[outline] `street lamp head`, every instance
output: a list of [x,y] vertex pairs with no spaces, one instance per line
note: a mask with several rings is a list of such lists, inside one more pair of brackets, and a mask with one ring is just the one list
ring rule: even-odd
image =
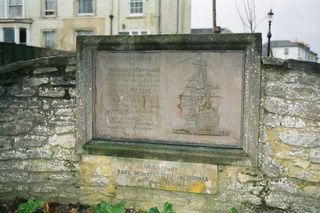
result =
[[272,22],[274,13],[273,13],[271,8],[268,14],[267,13],[268,17],[268,21],[271,22]]

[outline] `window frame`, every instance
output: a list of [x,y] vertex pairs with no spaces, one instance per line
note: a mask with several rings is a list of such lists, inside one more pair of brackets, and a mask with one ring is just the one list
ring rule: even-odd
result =
[[[54,10],[47,10],[46,7],[46,1],[48,0],[43,0],[42,6],[43,10],[43,16],[46,17],[56,17],[57,15],[57,0],[53,0],[54,2]],[[47,15],[46,12],[51,12],[49,11],[53,11],[53,14],[51,15]]]
[[[57,44],[56,40],[57,36],[56,35],[56,30],[54,29],[45,29],[47,30],[42,30],[42,46],[45,48],[56,49]],[[46,46],[46,38],[45,34],[47,33],[51,33],[49,32],[54,33],[54,47]]]
[[[143,0],[128,0],[128,12],[130,17],[139,17],[144,16],[145,8],[145,1]],[[131,4],[134,3],[139,3],[141,1],[142,3],[142,11],[141,13],[131,12]],[[136,2],[131,2],[134,1]]]
[[74,29],[74,34],[75,38],[78,36],[91,36],[89,35],[78,35],[76,34],[80,31],[84,31],[82,32],[86,31],[89,32],[90,31],[94,33],[91,35],[96,35],[96,30],[93,28],[76,28],[78,29]]
[[80,13],[79,9],[80,3],[79,1],[81,0],[75,0],[75,14],[78,16],[95,16],[96,12],[96,0],[91,0],[92,2],[92,12],[90,13],[84,12],[86,13]]
[[[11,0],[7,0],[6,3],[7,5],[6,6],[7,10],[6,17],[10,19],[10,18],[15,19],[21,19],[25,17],[25,1],[23,0],[20,1],[23,3],[19,4],[11,4],[11,2],[10,2]],[[21,16],[11,16],[10,9],[12,7],[19,7],[23,8],[21,10]]]
[[[15,43],[15,32],[16,34],[14,27],[4,27],[2,31],[3,35],[2,34],[3,38],[3,42],[10,43]],[[11,30],[9,31],[13,32],[13,39],[6,40],[6,30]]]

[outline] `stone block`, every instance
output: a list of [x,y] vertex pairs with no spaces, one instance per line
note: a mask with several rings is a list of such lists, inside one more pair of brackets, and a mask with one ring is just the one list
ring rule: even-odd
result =
[[319,147],[320,147],[320,132],[315,132],[308,130],[297,130],[293,129],[291,130],[285,130],[278,133],[279,134],[279,138],[282,142],[290,145],[306,147],[310,148]]
[[43,87],[39,89],[39,96],[42,97],[48,97],[59,98],[63,98],[65,95],[65,89],[60,87],[53,87],[47,88]]
[[76,131],[76,130],[75,126],[71,124],[72,125],[60,126],[56,126],[55,130],[56,134],[61,134],[72,133]]
[[293,100],[297,99],[309,101],[316,101],[320,99],[319,94],[320,94],[320,90],[318,88],[306,85],[296,84],[286,84],[282,82],[267,82],[267,84],[265,88],[265,91],[266,95],[271,96],[284,98],[289,100]]
[[295,179],[290,179],[285,177],[283,178],[271,180],[268,183],[268,189],[272,190],[270,191],[286,192],[292,194],[297,194],[302,192],[300,189],[300,187],[301,181],[299,181]]
[[75,114],[75,110],[71,108],[63,108],[65,109],[60,109],[56,110],[55,114],[59,116],[74,116]]
[[308,185],[310,186],[306,186],[302,188],[303,192],[305,192],[307,195],[320,199],[320,186],[318,185]]
[[265,112],[264,119],[264,125],[271,127],[279,127],[298,128],[302,128],[306,127],[306,122],[302,119],[297,117],[285,116],[281,116],[276,114],[266,113]]
[[37,92],[33,89],[29,87],[12,87],[8,89],[8,95],[10,95],[16,97],[31,97],[35,95],[36,93]]
[[20,100],[14,100],[8,104],[11,107],[9,108],[18,109],[28,109],[28,110],[40,108],[42,106],[42,102],[38,100],[35,98],[36,99]]
[[58,70],[58,68],[54,67],[39,67],[41,68],[36,68],[33,70],[33,74],[45,74],[55,72],[59,71]]
[[79,161],[80,157],[80,156],[75,153],[74,149],[68,149],[63,147],[57,146],[53,147],[51,149],[53,153],[53,158],[59,160],[66,160],[75,162]]
[[10,136],[14,136],[26,133],[30,131],[32,127],[32,123],[31,122],[23,121],[20,121],[16,122],[12,122],[0,123],[0,135]]
[[70,99],[72,100],[56,100],[52,101],[51,105],[55,108],[72,108],[76,107],[76,104],[75,99]]
[[287,100],[282,98],[266,96],[265,99],[264,103],[264,107],[268,112],[275,113],[281,115],[297,116],[297,117],[310,119],[313,120],[320,120],[320,101],[310,102],[305,101],[301,100]]
[[67,78],[63,76],[58,76],[60,77],[51,77],[50,80],[50,84],[56,86],[74,86],[76,84],[75,80],[72,80]]
[[271,192],[267,195],[266,194],[265,201],[266,205],[272,207],[280,209],[285,210],[289,209],[290,205],[290,202],[292,198],[286,194],[285,193]]
[[0,150],[7,150],[12,148],[12,139],[10,137],[6,137],[0,136]]
[[21,160],[40,159],[45,159],[50,160],[52,157],[52,153],[48,146],[46,147],[41,147],[30,149],[18,149],[0,152],[0,160]]
[[315,163],[319,163],[320,165],[320,149],[312,149],[310,152],[310,158],[311,162]]
[[69,89],[69,93],[71,97],[72,98],[76,98],[77,96],[77,90],[75,88],[71,88]]
[[50,81],[49,80],[47,77],[33,77],[29,78],[25,77],[23,80],[23,86],[26,87],[36,87],[41,85],[46,84]]
[[0,184],[0,193],[5,193],[12,192],[13,191],[13,187],[6,184]]
[[5,93],[5,88],[1,86],[0,87],[0,97],[4,95]]
[[9,122],[14,120],[15,118],[15,111],[11,109],[2,109],[4,110],[0,110],[0,122]]
[[73,72],[77,71],[77,69],[76,65],[68,65],[65,70],[68,74],[68,72]]
[[310,165],[307,169],[299,167],[293,162],[287,166],[287,175],[290,177],[299,178],[297,179],[313,182],[319,183],[320,181],[320,165],[318,164],[310,164]]
[[74,134],[70,134],[56,135],[55,133],[55,135],[49,138],[49,142],[48,143],[52,146],[59,146],[67,148],[73,148],[75,145],[76,139]]

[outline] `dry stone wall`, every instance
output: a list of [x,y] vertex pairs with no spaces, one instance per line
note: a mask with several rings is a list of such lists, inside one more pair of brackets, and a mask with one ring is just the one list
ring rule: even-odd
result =
[[258,168],[239,166],[218,165],[218,189],[215,195],[172,192],[154,189],[114,186],[109,183],[110,170],[107,159],[103,156],[88,155],[83,154],[81,158],[75,151],[76,137],[76,84],[75,77],[76,69],[74,57],[50,57],[15,63],[0,68],[0,201],[11,200],[17,196],[38,198],[65,203],[80,201],[85,204],[93,204],[102,199],[115,202],[127,199],[128,206],[145,209],[155,206],[160,206],[167,201],[173,202],[176,212],[228,212],[231,207],[235,206],[242,212],[320,212],[320,65],[316,63],[308,63],[289,60],[285,61],[267,58],[263,59],[259,150],[259,163]]
[[234,206],[241,212],[290,212],[309,213],[320,212],[320,166],[319,162],[320,134],[320,64],[289,60],[283,61],[276,59],[264,58],[262,68],[261,101],[259,152],[259,161],[258,168],[239,166],[218,165],[218,188],[217,193],[213,195],[170,192],[152,189],[115,186],[111,184],[112,180],[111,168],[109,160],[103,156],[83,155],[81,163],[81,202],[86,203],[94,203],[102,199],[107,200],[114,199],[119,200],[123,199],[127,200],[129,206],[146,209],[152,206],[161,206],[164,202],[169,201],[173,203],[176,211],[185,213],[222,212],[227,212]]
[[62,202],[76,201],[78,188],[77,184],[79,173],[79,156],[75,154],[75,116],[74,112],[76,107],[75,92],[75,75],[76,69],[74,57],[52,57],[40,58],[28,61],[18,62],[0,68],[0,200],[14,199],[16,197],[35,197]]

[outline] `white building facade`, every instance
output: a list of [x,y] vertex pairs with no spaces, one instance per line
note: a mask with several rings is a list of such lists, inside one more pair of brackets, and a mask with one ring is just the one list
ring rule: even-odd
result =
[[271,44],[272,53],[273,57],[284,59],[293,59],[300,60],[317,62],[318,58],[316,53],[312,51],[311,51],[309,46],[303,43],[299,42],[292,42],[288,40],[281,40],[277,41],[272,41]]
[[156,34],[171,34],[190,33],[191,29],[191,0],[0,0],[0,41],[5,42],[13,42],[19,44],[25,44],[33,46],[47,47],[65,50],[75,50],[76,38],[77,35],[111,35],[126,34],[133,35]]

